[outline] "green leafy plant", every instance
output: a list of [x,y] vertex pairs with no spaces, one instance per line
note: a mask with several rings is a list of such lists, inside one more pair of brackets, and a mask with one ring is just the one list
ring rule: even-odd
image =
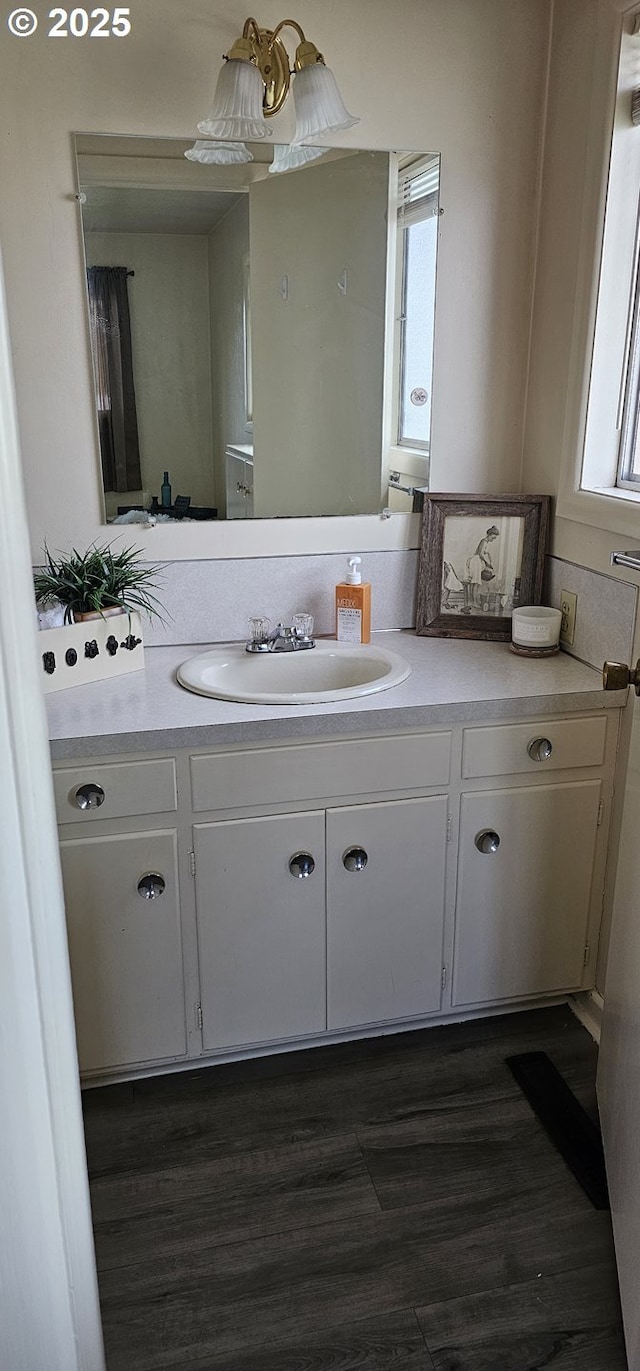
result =
[[65,606],[64,622],[71,623],[76,614],[99,613],[116,607],[126,611],[138,610],[150,617],[162,618],[161,606],[152,591],[156,586],[156,567],[139,564],[140,551],[132,547],[114,551],[110,545],[95,545],[82,554],[74,548],[68,557],[54,558],[45,544],[45,564],[34,573],[34,585],[36,601],[40,606],[55,600]]

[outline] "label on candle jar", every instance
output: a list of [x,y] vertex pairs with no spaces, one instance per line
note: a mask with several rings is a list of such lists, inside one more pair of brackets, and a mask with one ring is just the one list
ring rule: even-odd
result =
[[524,621],[514,621],[512,635],[515,641],[532,642],[539,642],[543,643],[552,641],[552,634],[553,626],[551,622],[535,622],[528,620]]
[[542,608],[536,612],[534,609],[526,610],[514,610],[512,618],[512,641],[523,646],[553,647],[557,645],[559,636],[561,616],[559,610]]

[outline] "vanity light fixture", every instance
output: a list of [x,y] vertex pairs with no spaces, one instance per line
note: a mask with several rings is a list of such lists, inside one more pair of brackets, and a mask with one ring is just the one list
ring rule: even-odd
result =
[[[198,132],[207,140],[214,140],[219,143],[234,139],[259,139],[267,135],[267,120],[281,110],[291,87],[293,93],[296,116],[296,126],[291,148],[334,132],[349,128],[360,120],[346,109],[333,74],[315,45],[307,40],[303,31],[296,21],[286,18],[272,30],[261,28],[252,16],[245,21],[242,33],[225,57],[209,116],[198,124]],[[280,36],[284,28],[293,28],[299,39],[291,72],[287,50]],[[302,163],[291,161],[277,169],[287,170]],[[214,161],[215,151],[211,147],[209,160]]]
[[278,173],[298,168],[324,155],[329,149],[323,146],[315,146],[289,145],[275,144],[273,159],[269,166],[269,173]]
[[190,161],[206,165],[212,164],[221,165],[241,164],[253,161],[253,156],[247,147],[242,143],[237,142],[197,140],[192,148],[188,149],[184,155]]

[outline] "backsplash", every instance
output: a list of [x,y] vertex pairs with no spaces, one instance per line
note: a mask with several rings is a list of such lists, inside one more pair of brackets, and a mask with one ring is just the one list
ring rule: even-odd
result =
[[[166,625],[144,623],[145,645],[195,644],[242,640],[247,637],[249,617],[266,614],[273,623],[290,620],[292,614],[302,610],[313,613],[317,635],[332,635],[335,630],[335,585],[345,577],[347,553],[317,555],[160,563],[157,595],[165,609]],[[362,579],[372,583],[372,630],[408,628],[414,626],[418,550],[362,552]]]
[[[347,553],[328,553],[303,556],[158,562],[158,597],[164,608],[166,623],[143,621],[145,646],[241,641],[247,637],[249,617],[266,614],[274,624],[302,610],[313,613],[316,633],[321,636],[335,633],[335,585],[345,577]],[[605,659],[631,661],[639,588],[617,577],[603,574],[550,555],[546,559],[543,603],[560,608],[563,589],[578,596],[575,643],[564,651],[599,670]],[[405,629],[415,627],[418,553],[417,549],[362,552],[363,579],[372,583],[372,630]]]
[[[146,646],[236,641],[246,639],[250,616],[265,614],[274,622],[288,621],[295,612],[303,610],[313,613],[317,635],[331,635],[334,631],[334,586],[344,577],[346,553],[302,556],[169,562],[159,566],[159,597],[165,608],[166,626],[146,623],[144,634]],[[575,643],[566,652],[589,665],[600,668],[605,658],[626,661],[631,659],[639,588],[619,578],[603,574],[550,555],[546,560],[544,602],[560,609],[562,590],[573,591],[578,597]],[[415,625],[418,550],[363,552],[363,579],[372,582],[372,629],[377,630],[410,628]]]
[[544,603],[560,609],[562,592],[569,591],[578,595],[574,645],[563,649],[585,663],[600,669],[605,659],[630,662],[632,653],[638,594],[636,586],[619,578],[600,573],[550,555],[546,560]]

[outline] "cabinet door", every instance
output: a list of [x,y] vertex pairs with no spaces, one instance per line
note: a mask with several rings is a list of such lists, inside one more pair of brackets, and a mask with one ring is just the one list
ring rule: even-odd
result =
[[[590,782],[473,793],[462,795],[453,987],[453,1003],[463,1005],[576,988],[582,983],[601,782]],[[497,850],[482,851],[482,834],[488,831],[499,839]],[[496,838],[484,842],[488,848],[495,847]]]
[[[91,1071],[184,1055],[187,1050],[182,952],[177,879],[176,840],[175,831],[158,831],[106,837],[93,837],[61,842],[61,856],[66,906],[80,1070]],[[139,893],[138,882],[148,873],[158,873],[166,883],[163,892],[150,900]]]
[[[203,1045],[208,1050],[323,1032],[326,1026],[324,812],[197,825],[194,831],[198,933],[203,1021]],[[305,878],[291,874],[290,861],[301,853],[311,856],[315,868]]]
[[[247,463],[237,455],[227,451],[225,455],[226,483],[226,519],[242,519],[248,517],[247,504],[247,493],[249,486],[247,479]],[[253,503],[253,465],[251,464],[250,474],[251,500],[251,508]]]
[[[447,813],[446,795],[412,800],[333,809],[327,812],[328,1024],[330,1029],[417,1016],[440,1009],[441,989]],[[358,857],[350,859],[357,869],[349,869],[349,854],[355,847],[367,855],[366,865],[357,870]]]

